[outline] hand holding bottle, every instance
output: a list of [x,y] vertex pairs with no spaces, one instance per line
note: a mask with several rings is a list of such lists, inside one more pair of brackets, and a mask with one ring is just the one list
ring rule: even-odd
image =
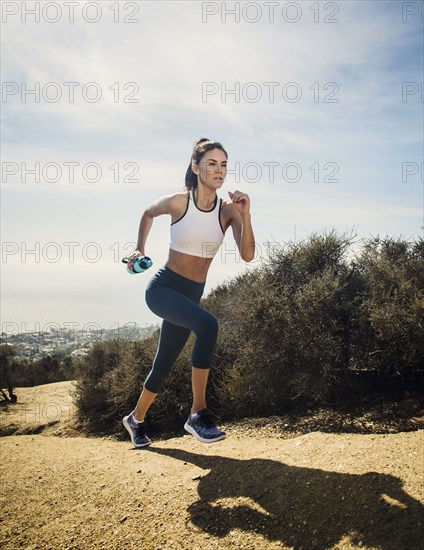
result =
[[151,259],[143,254],[138,250],[137,250],[128,256],[123,258],[122,262],[127,264],[127,272],[131,274],[135,274],[144,272],[154,264]]

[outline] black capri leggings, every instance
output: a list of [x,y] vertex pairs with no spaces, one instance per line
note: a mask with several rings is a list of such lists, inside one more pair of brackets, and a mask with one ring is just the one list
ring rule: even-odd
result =
[[163,319],[161,327],[158,347],[152,368],[147,377],[144,384],[145,388],[157,394],[188,339],[191,331],[195,332],[196,338],[192,353],[192,365],[197,368],[207,369],[211,368],[211,361],[218,334],[218,323],[215,317],[199,305],[205,286],[205,282],[201,283],[190,280],[171,270],[166,266],[162,266],[148,283],[145,293],[146,302],[150,310]]

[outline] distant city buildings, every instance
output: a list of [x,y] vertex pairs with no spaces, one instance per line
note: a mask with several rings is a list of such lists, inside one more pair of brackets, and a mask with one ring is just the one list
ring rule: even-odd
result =
[[87,353],[92,343],[99,340],[107,340],[119,337],[130,341],[142,339],[152,334],[158,329],[158,325],[152,325],[140,327],[134,323],[129,323],[121,327],[110,329],[103,329],[77,330],[66,327],[51,327],[47,330],[33,331],[16,331],[12,333],[1,332],[0,344],[11,344],[18,355],[33,359],[38,359],[51,354],[69,355],[72,357],[80,357]]

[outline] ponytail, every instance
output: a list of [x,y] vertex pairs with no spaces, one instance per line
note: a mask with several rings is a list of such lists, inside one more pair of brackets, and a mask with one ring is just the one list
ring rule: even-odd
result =
[[200,138],[195,142],[189,166],[188,166],[185,177],[185,188],[189,190],[197,188],[198,182],[198,176],[193,172],[192,167],[192,162],[199,166],[201,159],[206,152],[213,149],[219,149],[223,151],[228,159],[228,154],[220,143],[216,141],[212,141],[207,138]]

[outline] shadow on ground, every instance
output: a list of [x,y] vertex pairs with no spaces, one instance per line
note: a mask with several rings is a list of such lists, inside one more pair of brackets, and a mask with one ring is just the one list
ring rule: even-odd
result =
[[298,550],[323,550],[331,548],[346,535],[351,536],[352,542],[363,546],[377,547],[383,550],[422,549],[424,506],[405,492],[402,487],[402,481],[394,476],[371,472],[361,475],[337,473],[318,469],[288,466],[282,462],[266,459],[239,460],[218,456],[205,456],[177,449],[163,449],[150,447],[148,451],[168,456],[210,471],[200,478],[198,486],[198,499],[187,508],[192,522],[204,531],[218,537],[223,537],[236,528],[261,534],[270,541],[279,541]]

